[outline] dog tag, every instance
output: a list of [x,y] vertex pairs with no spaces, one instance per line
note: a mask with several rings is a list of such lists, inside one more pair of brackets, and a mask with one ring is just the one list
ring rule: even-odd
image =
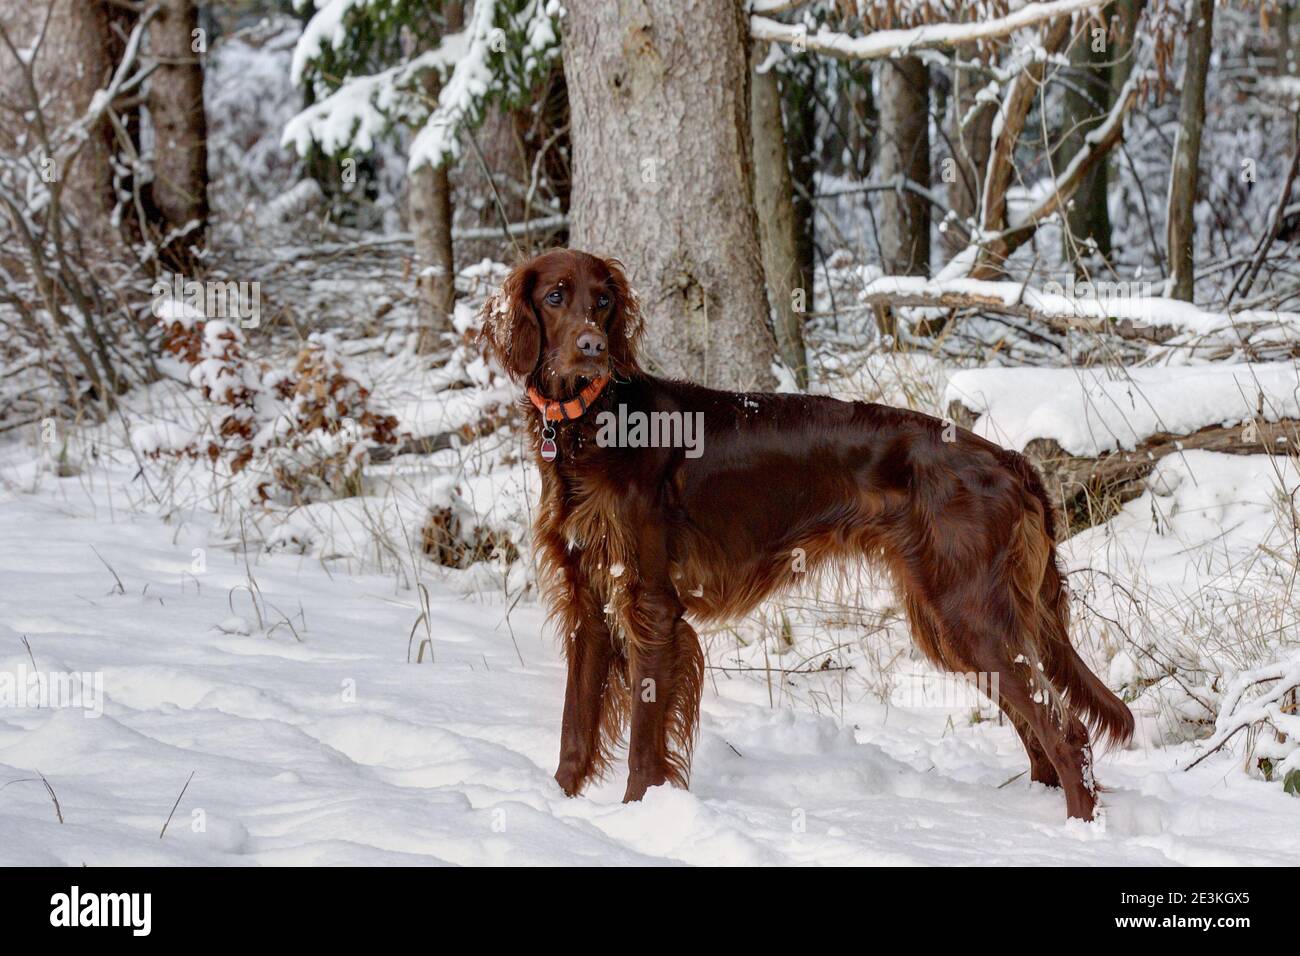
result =
[[555,429],[547,424],[542,431],[542,439],[540,449],[540,454],[543,460],[549,463],[554,461],[558,455],[558,449],[555,440]]

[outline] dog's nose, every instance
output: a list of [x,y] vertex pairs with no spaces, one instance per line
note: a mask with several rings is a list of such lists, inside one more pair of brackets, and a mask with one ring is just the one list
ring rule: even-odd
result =
[[579,334],[576,343],[578,350],[585,356],[591,358],[598,358],[606,351],[606,337],[601,331],[589,330]]

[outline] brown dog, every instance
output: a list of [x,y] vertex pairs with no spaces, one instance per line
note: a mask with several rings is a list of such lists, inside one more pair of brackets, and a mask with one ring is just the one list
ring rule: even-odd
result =
[[[906,606],[915,642],[931,661],[946,670],[987,675],[1029,755],[1032,780],[1064,787],[1069,815],[1090,820],[1097,800],[1085,721],[1115,742],[1129,739],[1134,723],[1128,708],[1083,664],[1068,640],[1068,597],[1054,555],[1054,516],[1039,476],[1024,457],[919,412],[804,395],[735,394],[649,376],[636,362],[642,323],[636,299],[616,261],[559,249],[518,266],[484,308],[482,338],[486,351],[526,386],[534,407],[530,434],[544,482],[534,533],[548,599],[564,640],[568,671],[557,782],[569,796],[607,768],[630,715],[628,801],[665,782],[686,786],[703,679],[703,655],[688,621],[732,619],[831,560],[880,560],[889,570]],[[650,435],[684,440],[689,422],[702,423],[703,444],[696,447],[609,425],[615,420],[649,422]]]

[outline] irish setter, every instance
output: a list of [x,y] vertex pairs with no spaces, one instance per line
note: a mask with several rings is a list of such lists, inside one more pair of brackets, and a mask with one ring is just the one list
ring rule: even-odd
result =
[[[704,658],[691,623],[736,618],[830,561],[877,559],[888,569],[905,605],[915,643],[934,664],[951,672],[984,674],[1028,752],[1032,780],[1064,788],[1069,816],[1091,820],[1097,802],[1087,724],[1114,742],[1127,741],[1134,725],[1130,711],[1081,661],[1068,638],[1068,596],[1054,556],[1054,515],[1040,478],[1025,457],[919,412],[803,394],[730,393],[649,375],[637,361],[642,326],[638,303],[617,261],[570,250],[554,250],[518,266],[483,308],[483,348],[525,387],[535,408],[529,432],[543,481],[534,534],[546,595],[564,643],[568,672],[556,782],[571,796],[608,768],[629,720],[627,802],[666,782],[686,787],[703,682]],[[613,442],[604,411],[661,424],[689,414],[703,426],[703,443],[695,451],[630,433]]]

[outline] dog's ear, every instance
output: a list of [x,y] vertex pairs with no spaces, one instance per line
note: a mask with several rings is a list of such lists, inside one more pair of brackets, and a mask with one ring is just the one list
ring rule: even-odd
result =
[[613,298],[615,313],[607,333],[608,346],[611,363],[615,372],[624,377],[639,370],[637,354],[644,329],[639,300],[628,281],[620,261],[613,258],[603,260],[610,273],[609,285]]
[[526,378],[536,367],[541,352],[541,330],[530,300],[535,275],[529,262],[515,268],[507,277],[498,291],[487,299],[482,308],[479,341],[486,357],[496,360],[515,380]]

